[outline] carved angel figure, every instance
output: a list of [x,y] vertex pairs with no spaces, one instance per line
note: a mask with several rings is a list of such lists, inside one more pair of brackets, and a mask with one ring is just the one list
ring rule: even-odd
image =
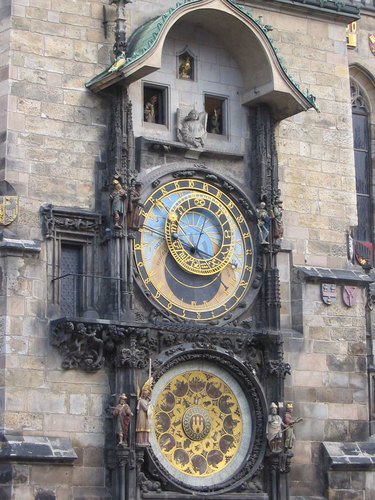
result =
[[207,113],[205,112],[198,113],[196,110],[191,110],[186,117],[182,119],[180,110],[178,110],[177,115],[178,121],[178,125],[177,136],[180,142],[184,143],[188,146],[192,146],[195,148],[203,148],[205,139],[207,134]]

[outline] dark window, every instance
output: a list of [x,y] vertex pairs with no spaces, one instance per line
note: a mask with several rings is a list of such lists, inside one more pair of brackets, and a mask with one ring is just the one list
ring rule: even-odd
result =
[[82,247],[78,245],[62,244],[61,246],[60,275],[61,275],[60,302],[61,312],[65,315],[69,316],[70,315],[76,316],[80,311],[82,290],[82,276],[80,276],[82,273]]
[[167,88],[165,87],[148,85],[145,84],[143,88],[144,103],[143,112],[143,118],[144,122],[149,123],[153,123],[167,125]]
[[227,121],[226,112],[227,114],[226,105],[226,100],[225,98],[207,95],[205,95],[205,110],[208,115],[207,128],[207,132],[214,134],[222,135],[226,134],[226,119]]
[[355,163],[357,200],[358,226],[354,228],[353,235],[354,239],[360,241],[372,242],[372,217],[371,194],[370,156],[369,145],[369,134],[368,113],[365,101],[359,89],[354,85],[352,85],[352,106],[353,136]]

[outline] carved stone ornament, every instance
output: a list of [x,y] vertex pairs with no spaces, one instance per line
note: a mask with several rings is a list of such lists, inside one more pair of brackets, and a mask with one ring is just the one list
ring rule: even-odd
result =
[[330,305],[334,303],[336,299],[337,295],[336,284],[322,283],[321,286],[321,294],[322,300],[325,304]]
[[6,195],[8,196],[0,196],[0,224],[5,225],[5,226],[10,224],[16,220],[18,213],[18,196],[12,196]]
[[343,287],[343,300],[344,302],[347,307],[351,307],[355,305],[357,300],[358,290],[358,288],[354,286],[350,286],[348,285]]
[[42,216],[43,228],[45,236],[48,239],[53,238],[55,231],[71,233],[90,234],[95,234],[101,226],[101,215],[90,213],[80,210],[72,209],[61,207],[56,207],[50,204],[43,204],[40,210]]
[[179,141],[184,143],[187,147],[198,149],[203,149],[207,133],[207,113],[203,112],[199,113],[195,110],[191,110],[185,117],[182,116],[182,112],[179,108],[177,111],[177,136]]

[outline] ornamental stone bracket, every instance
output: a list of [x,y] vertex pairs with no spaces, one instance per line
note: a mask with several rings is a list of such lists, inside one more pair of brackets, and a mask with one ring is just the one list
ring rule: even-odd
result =
[[153,371],[164,365],[167,360],[187,351],[197,350],[201,353],[208,351],[228,357],[233,360],[237,358],[252,374],[261,378],[267,376],[280,377],[280,370],[285,378],[291,367],[282,362],[279,335],[273,332],[247,330],[243,328],[222,328],[182,324],[162,323],[155,325],[125,324],[103,320],[84,320],[64,318],[51,322],[51,344],[58,348],[62,357],[62,368],[67,369],[82,369],[86,371],[96,371],[106,366],[117,368],[145,369],[153,357]]

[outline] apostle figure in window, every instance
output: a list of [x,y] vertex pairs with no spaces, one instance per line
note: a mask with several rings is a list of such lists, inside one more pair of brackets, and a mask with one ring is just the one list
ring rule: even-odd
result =
[[153,95],[145,105],[144,110],[144,121],[145,121],[149,123],[156,123],[156,114],[157,100],[157,96]]

